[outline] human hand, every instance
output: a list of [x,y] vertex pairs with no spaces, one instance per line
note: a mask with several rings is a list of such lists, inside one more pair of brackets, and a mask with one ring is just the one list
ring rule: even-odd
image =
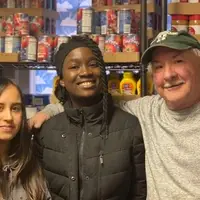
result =
[[28,120],[28,125],[30,129],[35,128],[40,128],[42,124],[50,118],[50,116],[43,112],[39,112],[37,113],[32,117]]

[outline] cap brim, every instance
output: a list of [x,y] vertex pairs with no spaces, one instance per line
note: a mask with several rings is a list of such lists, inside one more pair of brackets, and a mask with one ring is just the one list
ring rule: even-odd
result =
[[191,48],[193,47],[183,44],[179,44],[179,47],[178,47],[173,43],[174,44],[170,43],[172,44],[168,43],[170,44],[160,44],[154,45],[146,49],[141,58],[142,65],[143,64],[149,64],[147,63],[151,62],[152,58],[153,50],[154,52],[155,48],[160,47],[164,47],[177,50],[186,50]]

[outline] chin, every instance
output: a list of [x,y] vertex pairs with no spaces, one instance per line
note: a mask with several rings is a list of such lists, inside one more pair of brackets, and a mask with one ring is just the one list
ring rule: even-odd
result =
[[186,97],[184,96],[185,97],[181,96],[176,96],[174,97],[170,97],[166,98],[166,97],[164,98],[169,109],[172,110],[179,110],[184,109],[186,108],[182,105],[186,105],[185,104]]

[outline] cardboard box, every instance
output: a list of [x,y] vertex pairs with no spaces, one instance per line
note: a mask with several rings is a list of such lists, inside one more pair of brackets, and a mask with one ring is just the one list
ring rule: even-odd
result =
[[19,53],[0,53],[0,62],[7,62],[11,63],[15,62],[19,62]]

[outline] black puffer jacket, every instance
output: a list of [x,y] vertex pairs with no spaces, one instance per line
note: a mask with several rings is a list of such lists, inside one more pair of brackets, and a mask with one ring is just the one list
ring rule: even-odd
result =
[[100,103],[91,107],[83,108],[79,110],[71,108],[67,102],[65,106],[65,112],[59,114],[47,121],[43,126],[39,135],[39,143],[46,176],[48,180],[50,190],[52,194],[53,200],[140,200],[146,200],[146,191],[145,168],[144,164],[145,160],[145,153],[141,129],[140,125],[137,118],[113,106],[109,106],[110,123],[109,128],[109,136],[104,138],[106,132],[101,132],[102,128],[102,116],[103,118],[102,101]]

